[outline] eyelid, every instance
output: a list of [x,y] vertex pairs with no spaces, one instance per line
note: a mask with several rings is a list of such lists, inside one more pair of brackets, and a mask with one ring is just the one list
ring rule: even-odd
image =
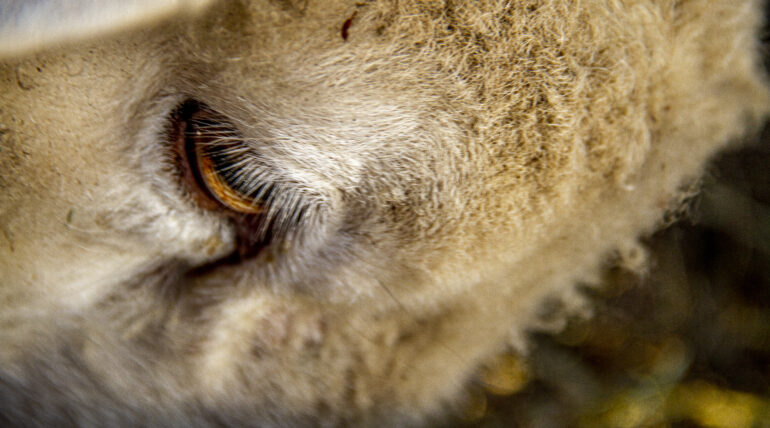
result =
[[[185,132],[185,149],[192,169],[201,188],[213,199],[225,208],[241,214],[260,214],[263,210],[262,204],[254,198],[250,198],[239,191],[222,176],[220,167],[214,159],[217,155],[216,151],[231,151],[231,147],[245,144],[239,138],[237,131],[222,118],[217,118],[215,113],[204,110],[194,113],[188,122]],[[207,126],[205,122],[216,120],[217,125],[208,129],[209,131],[216,130],[207,134],[204,130]],[[228,137],[227,141],[220,140],[223,137]],[[200,116],[204,118],[202,122]]]
[[215,199],[224,206],[237,212],[248,214],[258,214],[264,211],[262,205],[250,199],[236,191],[226,183],[224,181],[216,170],[215,164],[198,149],[195,154],[198,167],[198,173],[201,177],[201,180]]
[[236,189],[222,174],[223,167],[229,167],[230,159],[224,158],[217,161],[215,157],[223,158],[220,153],[235,152],[234,148],[245,147],[237,130],[226,118],[204,105],[189,99],[183,103],[172,116],[172,133],[183,183],[195,201],[205,209],[220,211],[232,215],[254,215],[262,213],[263,207],[261,203]]
[[323,218],[326,211],[323,194],[315,190],[314,185],[296,181],[285,169],[281,169],[274,159],[266,156],[253,141],[244,139],[237,128],[223,115],[196,100],[186,100],[170,116],[168,137],[172,143],[183,192],[201,208],[219,215],[232,224],[237,241],[234,261],[257,255],[276,240],[302,242],[306,233],[311,233]]

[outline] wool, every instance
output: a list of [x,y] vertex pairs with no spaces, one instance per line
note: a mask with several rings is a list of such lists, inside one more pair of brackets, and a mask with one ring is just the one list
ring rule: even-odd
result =
[[[420,425],[444,414],[458,401],[475,370],[507,346],[526,348],[526,335],[533,330],[559,330],[569,314],[590,312],[579,286],[598,286],[602,270],[612,262],[637,272],[645,271],[645,251],[638,240],[663,225],[692,193],[711,156],[755,131],[770,108],[767,83],[759,63],[760,1],[592,0],[280,1],[213,2],[199,14],[150,19],[40,40],[17,49],[2,48],[22,35],[0,33],[0,221],[0,421],[15,425],[311,426],[360,425],[369,426]],[[245,153],[240,178],[267,196],[258,239],[242,243],[249,226],[223,207],[199,202],[206,196],[187,180],[174,137],[181,105],[206,105],[222,122],[210,127]]]

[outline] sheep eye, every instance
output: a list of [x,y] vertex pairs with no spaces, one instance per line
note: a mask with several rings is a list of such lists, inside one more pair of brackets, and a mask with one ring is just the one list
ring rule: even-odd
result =
[[186,101],[173,116],[175,129],[176,150],[180,158],[184,179],[199,203],[208,208],[223,208],[237,214],[260,214],[263,210],[262,200],[266,197],[264,186],[258,188],[249,178],[248,167],[252,150],[244,143],[238,131],[226,118],[207,107],[194,101]]

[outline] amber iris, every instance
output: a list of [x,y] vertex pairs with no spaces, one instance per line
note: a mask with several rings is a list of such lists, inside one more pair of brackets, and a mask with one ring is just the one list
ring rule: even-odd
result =
[[260,214],[263,210],[262,204],[254,197],[243,191],[244,183],[238,172],[237,166],[248,153],[245,149],[235,129],[215,113],[207,109],[199,109],[191,114],[186,123],[186,128],[184,133],[186,158],[198,185],[206,195],[228,210],[241,214]]

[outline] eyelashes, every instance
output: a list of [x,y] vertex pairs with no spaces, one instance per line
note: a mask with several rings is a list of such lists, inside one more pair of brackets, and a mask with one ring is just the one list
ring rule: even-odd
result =
[[251,151],[234,129],[214,113],[204,109],[192,114],[185,130],[185,149],[188,161],[198,184],[202,191],[227,210],[243,214],[258,214],[264,211],[263,197],[267,196],[263,190],[267,185],[259,185],[259,176],[250,171]]
[[183,189],[200,207],[226,217],[234,224],[238,241],[237,252],[242,258],[252,256],[278,238],[287,239],[309,221],[310,213],[317,212],[317,199],[303,186],[287,177],[286,172],[269,162],[258,150],[258,145],[245,139],[234,125],[223,115],[196,100],[186,100],[170,116],[169,137],[172,142],[177,166]]

